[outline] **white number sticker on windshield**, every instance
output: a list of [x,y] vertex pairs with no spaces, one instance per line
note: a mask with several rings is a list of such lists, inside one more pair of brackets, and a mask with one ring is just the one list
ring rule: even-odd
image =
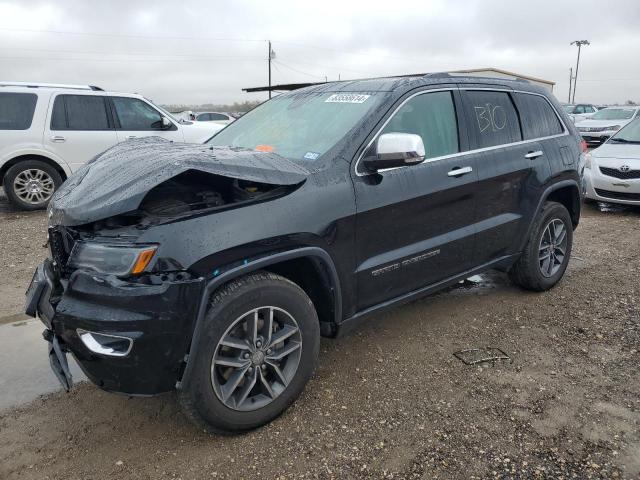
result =
[[360,104],[365,102],[371,95],[357,94],[333,94],[325,100],[325,103],[353,103]]

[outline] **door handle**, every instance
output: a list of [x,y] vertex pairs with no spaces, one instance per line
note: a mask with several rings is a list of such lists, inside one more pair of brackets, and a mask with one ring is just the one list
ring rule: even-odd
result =
[[66,140],[66,138],[62,136],[51,136],[51,141],[54,142],[58,143],[65,142]]
[[446,174],[450,177],[458,177],[464,175],[473,171],[472,167],[468,166],[466,167],[456,167],[450,171]]
[[532,151],[528,152],[525,156],[525,158],[530,159],[534,159],[539,157],[543,155],[544,154],[543,151],[539,150],[537,151]]
[[130,136],[126,136],[127,141],[129,139],[134,139],[138,137],[134,135],[128,135]]

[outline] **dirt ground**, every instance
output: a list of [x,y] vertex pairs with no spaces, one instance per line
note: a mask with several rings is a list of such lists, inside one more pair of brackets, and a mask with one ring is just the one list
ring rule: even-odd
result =
[[[55,393],[0,415],[0,479],[91,479],[114,478],[155,479],[321,478],[454,479],[516,478],[591,479],[640,478],[640,313],[638,308],[640,263],[640,209],[601,211],[588,205],[575,237],[574,256],[564,280],[552,291],[540,294],[526,293],[510,285],[503,274],[485,276],[478,285],[461,286],[381,315],[347,337],[322,342],[319,368],[300,399],[276,421],[256,431],[236,437],[209,436],[195,429],[181,414],[173,395],[151,398],[129,398],[105,393],[85,383],[68,393]],[[19,312],[33,267],[44,254],[44,213],[15,213],[0,199],[0,306],[3,316]],[[480,367],[463,365],[452,353],[462,349],[488,346],[502,348],[513,360]]]

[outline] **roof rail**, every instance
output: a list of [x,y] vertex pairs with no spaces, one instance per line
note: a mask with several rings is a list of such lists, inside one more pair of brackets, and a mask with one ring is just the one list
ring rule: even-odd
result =
[[58,88],[62,89],[83,90],[99,91],[103,91],[103,89],[97,86],[85,85],[59,84],[48,83],[30,82],[20,82],[0,81],[0,87],[15,87],[38,88]]
[[423,77],[438,78],[447,78],[451,77],[450,73],[446,72],[435,72],[433,73],[427,73],[423,75]]

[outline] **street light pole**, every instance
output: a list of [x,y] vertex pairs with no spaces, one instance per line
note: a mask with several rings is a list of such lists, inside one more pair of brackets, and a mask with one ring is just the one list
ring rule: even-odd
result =
[[576,67],[576,71],[574,79],[573,88],[572,103],[575,103],[575,95],[577,84],[578,73],[580,56],[581,46],[586,45],[590,45],[590,42],[587,40],[577,40],[570,43],[571,46],[575,44],[578,48],[577,60]]
[[571,104],[572,83],[573,77],[573,69],[571,66],[570,70],[569,85],[568,103]]

